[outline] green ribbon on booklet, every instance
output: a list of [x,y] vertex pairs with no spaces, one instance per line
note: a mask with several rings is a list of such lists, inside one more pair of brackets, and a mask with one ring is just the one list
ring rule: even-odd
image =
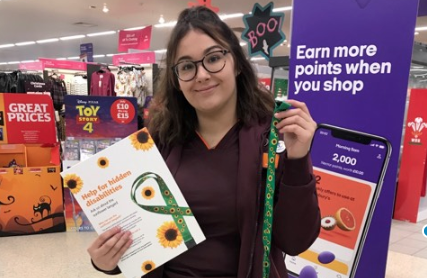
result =
[[[268,153],[267,176],[266,181],[265,200],[264,205],[263,238],[262,236],[264,250],[263,261],[263,278],[268,278],[270,271],[270,265],[269,256],[271,248],[271,239],[273,228],[273,213],[274,205],[275,183],[275,168],[276,152],[277,146],[279,139],[279,135],[276,126],[280,120],[273,116],[269,138]],[[276,101],[274,112],[275,113],[284,111],[290,108],[290,104],[284,102]]]
[[[135,204],[145,210],[153,213],[171,215],[178,229],[182,236],[183,240],[186,245],[188,249],[196,245],[196,244],[188,228],[188,226],[183,216],[193,216],[192,210],[188,207],[180,207],[177,202],[175,198],[162,178],[158,174],[150,172],[146,172],[138,177],[136,179],[132,185],[131,192],[131,198]],[[139,186],[149,179],[154,179],[158,185],[163,198],[166,204],[165,206],[151,206],[145,205],[138,203],[136,197],[136,193]]]

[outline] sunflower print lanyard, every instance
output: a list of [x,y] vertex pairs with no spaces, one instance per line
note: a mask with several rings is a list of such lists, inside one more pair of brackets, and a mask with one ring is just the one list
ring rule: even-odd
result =
[[[179,207],[172,193],[162,178],[158,174],[150,172],[146,172],[138,177],[134,182],[131,189],[131,198],[133,202],[143,209],[150,212],[154,213],[170,215],[172,216],[173,220],[178,228],[188,249],[196,245],[196,244],[189,230],[185,220],[183,216],[193,216],[192,210],[188,207]],[[136,199],[135,195],[136,191],[141,184],[148,179],[154,179],[158,184],[163,198],[167,206],[149,206],[140,204]]]
[[[279,121],[276,117],[273,116],[269,137],[268,154],[267,174],[265,196],[264,209],[263,232],[263,245],[264,249],[263,262],[263,278],[268,278],[270,271],[270,264],[269,257],[271,246],[271,239],[273,224],[273,209],[274,203],[275,181],[275,168],[276,150],[279,138],[278,131],[276,126]],[[287,102],[280,102],[276,101],[276,105],[274,110],[274,114],[278,112],[284,111],[291,107]]]

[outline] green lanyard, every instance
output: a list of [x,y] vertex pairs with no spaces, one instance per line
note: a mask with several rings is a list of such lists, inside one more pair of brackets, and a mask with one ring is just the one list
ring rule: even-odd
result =
[[[196,244],[185,221],[184,216],[193,216],[193,214],[189,207],[179,207],[172,193],[162,178],[158,175],[150,172],[146,172],[138,177],[134,182],[132,186],[131,193],[131,197],[134,203],[145,210],[154,213],[171,215],[176,225],[179,230],[188,249],[196,245]],[[163,198],[166,204],[165,206],[149,206],[140,204],[136,199],[135,194],[138,188],[142,183],[150,178],[154,179],[158,184]]]
[[[268,153],[268,161],[267,174],[265,195],[264,210],[263,233],[263,238],[262,236],[264,250],[263,263],[263,278],[268,278],[270,271],[270,264],[269,257],[271,246],[271,237],[273,229],[273,209],[274,203],[275,181],[275,168],[276,150],[279,139],[278,131],[276,125],[279,121],[277,118],[273,116],[269,138]],[[286,110],[291,106],[285,102],[276,102],[276,106],[274,110],[274,113],[280,112]]]

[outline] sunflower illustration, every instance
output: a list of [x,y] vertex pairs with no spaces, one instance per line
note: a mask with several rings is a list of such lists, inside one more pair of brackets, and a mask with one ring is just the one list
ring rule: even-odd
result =
[[148,200],[153,198],[155,196],[155,192],[153,188],[149,186],[142,188],[142,197]]
[[173,221],[169,221],[171,222],[164,222],[164,223],[157,231],[157,236],[159,239],[159,243],[165,248],[169,247],[170,248],[175,248],[181,244],[183,240],[182,236],[176,225]]
[[77,194],[81,189],[83,186],[83,182],[81,178],[75,174],[68,174],[70,175],[66,175],[64,179],[64,185],[69,188],[73,194]]
[[109,165],[109,160],[105,157],[100,157],[97,162],[98,166],[101,168],[107,168]]
[[141,268],[144,273],[147,273],[151,271],[156,267],[154,262],[150,260],[147,261],[146,261],[142,264]]
[[145,127],[137,132],[133,133],[130,137],[132,144],[136,150],[142,150],[146,151],[153,147],[154,143],[154,141],[153,140]]

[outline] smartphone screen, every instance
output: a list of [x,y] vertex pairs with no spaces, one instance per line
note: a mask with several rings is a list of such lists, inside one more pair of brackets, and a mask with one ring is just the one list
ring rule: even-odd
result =
[[311,155],[316,181],[316,186],[321,214],[321,229],[319,237],[307,251],[295,257],[286,256],[286,265],[291,274],[298,276],[300,272],[305,266],[309,265],[315,268],[319,278],[354,278],[355,272],[372,215],[379,194],[391,151],[391,147],[387,140],[377,136],[344,129],[327,125],[319,125],[314,137],[311,149]]

